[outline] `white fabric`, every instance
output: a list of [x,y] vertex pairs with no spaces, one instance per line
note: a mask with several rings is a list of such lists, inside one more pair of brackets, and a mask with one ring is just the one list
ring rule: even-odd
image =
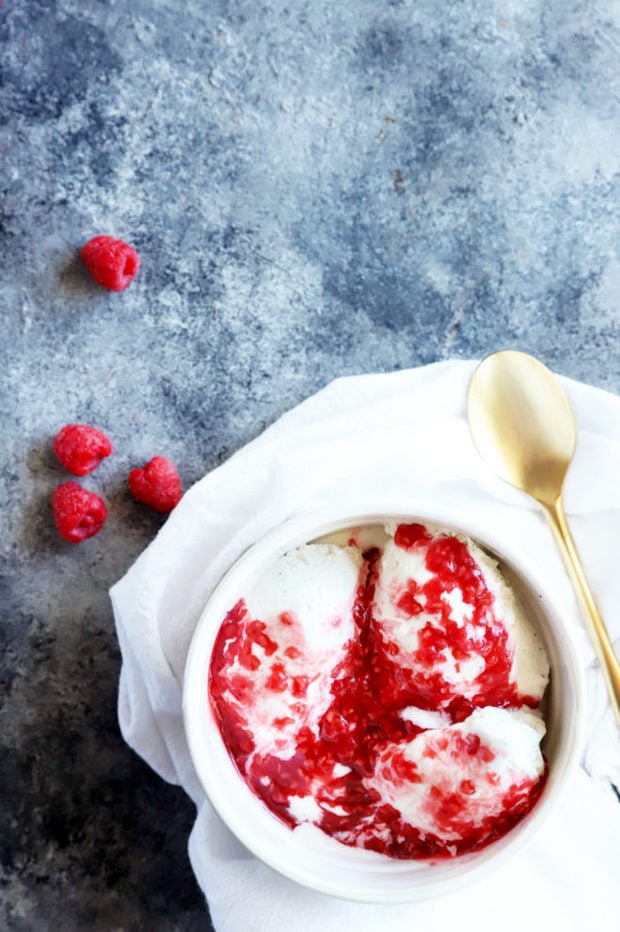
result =
[[[363,932],[458,928],[460,932],[560,929],[564,932],[613,932],[620,921],[620,807],[610,783],[620,786],[620,740],[591,647],[581,625],[574,597],[548,528],[536,505],[492,475],[474,450],[466,423],[466,390],[475,362],[449,362],[401,372],[339,379],[286,415],[188,491],[161,531],[111,593],[123,659],[119,698],[119,720],[125,740],[166,780],[183,786],[198,807],[197,819],[189,841],[190,858],[218,932],[332,932],[353,926]],[[476,518],[489,517],[537,560],[566,604],[588,672],[588,738],[583,761],[559,806],[530,845],[489,877],[446,899],[390,907],[348,903],[304,889],[261,864],[240,845],[212,811],[193,772],[184,737],[181,708],[183,666],[195,624],[211,590],[234,560],[269,529],[295,514],[337,501],[344,506],[386,492],[452,505]],[[576,458],[566,481],[565,502],[573,534],[616,648],[620,647],[620,573],[617,566],[620,537],[620,398],[562,378],[576,416],[579,437]]]

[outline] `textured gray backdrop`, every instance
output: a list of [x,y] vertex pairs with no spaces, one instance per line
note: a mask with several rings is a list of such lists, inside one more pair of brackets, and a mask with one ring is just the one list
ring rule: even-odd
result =
[[[505,345],[531,351],[561,373],[619,392],[620,284],[620,2],[616,0],[391,0],[252,0],[5,0],[0,10],[0,163],[2,460],[0,680],[0,927],[12,930],[208,930],[210,926],[184,850],[193,811],[179,791],[165,785],[125,747],[118,733],[115,706],[119,659],[107,591],[154,535],[162,520],[133,503],[125,486],[128,469],[160,453],[176,461],[186,488],[286,410],[338,375],[405,368],[451,357],[477,357]],[[105,495],[111,515],[103,533],[79,547],[64,544],[53,528],[48,496],[66,475],[51,453],[50,440],[69,421],[89,421],[108,431],[118,452],[83,483]],[[99,232],[126,238],[141,252],[142,270],[128,291],[112,295],[90,281],[78,258],[79,245]]]

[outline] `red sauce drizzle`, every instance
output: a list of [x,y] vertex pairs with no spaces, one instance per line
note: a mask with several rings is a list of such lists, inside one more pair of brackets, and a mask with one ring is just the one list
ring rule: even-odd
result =
[[[254,738],[241,711],[253,702],[253,672],[279,648],[261,621],[251,618],[242,599],[231,609],[222,624],[213,650],[208,691],[224,741],[243,778],[273,813],[292,827],[298,824],[289,809],[290,797],[312,795],[321,808],[320,829],[344,843],[374,850],[396,858],[446,857],[480,848],[505,834],[533,807],[546,778],[512,785],[502,798],[502,813],[473,824],[467,817],[467,805],[476,787],[465,778],[456,792],[448,793],[440,786],[430,788],[429,799],[433,817],[444,832],[458,831],[460,838],[452,842],[417,830],[363,781],[374,772],[378,757],[389,744],[411,741],[423,730],[398,714],[405,706],[445,710],[452,723],[464,720],[476,707],[536,707],[537,699],[519,694],[510,679],[512,660],[505,626],[493,614],[493,597],[466,545],[454,537],[433,538],[421,524],[399,525],[393,540],[404,549],[427,546],[426,566],[435,575],[420,588],[410,579],[398,605],[413,617],[422,610],[442,620],[422,628],[417,649],[404,664],[398,646],[387,640],[371,614],[379,552],[376,548],[364,554],[365,568],[352,610],[357,632],[332,672],[331,702],[320,722],[318,738],[303,724],[294,733],[295,753],[288,759],[257,753]],[[463,698],[455,685],[448,683],[434,666],[448,645],[457,661],[479,654],[485,661],[473,698]],[[289,675],[282,661],[273,661],[265,686],[275,692],[286,689],[303,704],[309,683],[308,677]],[[441,596],[458,585],[464,602],[472,609],[472,624],[485,629],[483,637],[468,635],[468,627],[450,620],[450,607]],[[414,764],[398,752],[390,761],[397,778],[413,783],[422,781]],[[461,754],[491,761],[494,753],[473,734],[462,740]],[[291,660],[299,659],[299,650],[291,646],[282,652]],[[293,726],[294,720],[286,715],[275,724]],[[335,763],[347,769],[342,775],[333,776]],[[281,614],[281,624],[294,623],[287,613]],[[486,779],[492,785],[497,779],[490,771]],[[253,645],[260,647],[261,661],[253,651]]]

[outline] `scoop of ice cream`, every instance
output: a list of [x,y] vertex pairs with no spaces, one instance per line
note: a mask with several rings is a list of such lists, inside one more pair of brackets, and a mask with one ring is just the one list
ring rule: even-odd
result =
[[393,528],[375,572],[375,588],[372,611],[378,634],[390,650],[412,696],[422,709],[440,711],[463,699],[475,705],[538,704],[548,681],[549,666],[540,638],[525,617],[512,589],[507,586],[496,562],[471,540],[456,534],[434,532],[419,524],[401,524]]
[[[353,547],[341,547],[328,544],[309,544],[297,548],[279,557],[260,577],[245,597],[246,605],[251,615],[262,620],[269,629],[279,627],[282,639],[300,641],[294,645],[305,648],[305,663],[317,663],[326,656],[334,656],[354,632],[352,610],[360,580],[360,569],[363,562],[361,553]],[[282,613],[286,614],[283,627]]]
[[546,728],[540,717],[532,713],[488,707],[477,710],[461,723],[422,732],[409,742],[386,747],[378,756],[375,773],[366,784],[378,792],[383,800],[395,808],[404,821],[423,833],[432,835],[448,846],[453,842],[461,849],[464,842],[478,845],[498,834],[530,808],[545,767],[539,744]]
[[217,713],[238,731],[242,728],[256,753],[289,757],[295,752],[295,738],[301,726],[317,732],[318,722],[330,703],[334,668],[354,633],[353,606],[357,595],[362,557],[356,549],[317,544],[301,547],[282,556],[271,565],[229,613],[218,636],[211,668],[211,695],[217,695]]

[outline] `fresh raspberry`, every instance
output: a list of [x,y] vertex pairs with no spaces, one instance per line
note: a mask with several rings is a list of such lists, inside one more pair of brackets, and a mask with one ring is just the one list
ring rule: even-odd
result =
[[113,447],[110,441],[104,433],[92,426],[85,424],[69,424],[62,428],[53,441],[53,448],[59,460],[65,468],[75,475],[80,476],[88,474],[98,466],[102,459],[108,457],[113,451]]
[[169,512],[177,505],[182,496],[182,491],[179,476],[175,466],[162,456],[155,456],[143,467],[132,470],[129,474],[128,481],[130,489],[134,497],[139,501],[150,506],[157,511],[164,512]]
[[99,284],[113,291],[120,291],[126,289],[138,271],[140,263],[139,255],[133,247],[122,241],[109,236],[101,235],[91,239],[81,248],[80,255],[90,274]]
[[58,485],[52,496],[52,507],[57,528],[60,534],[64,539],[73,543],[78,543],[97,534],[101,529],[107,518],[107,509],[103,500],[95,493],[88,491],[74,481],[69,481]]

